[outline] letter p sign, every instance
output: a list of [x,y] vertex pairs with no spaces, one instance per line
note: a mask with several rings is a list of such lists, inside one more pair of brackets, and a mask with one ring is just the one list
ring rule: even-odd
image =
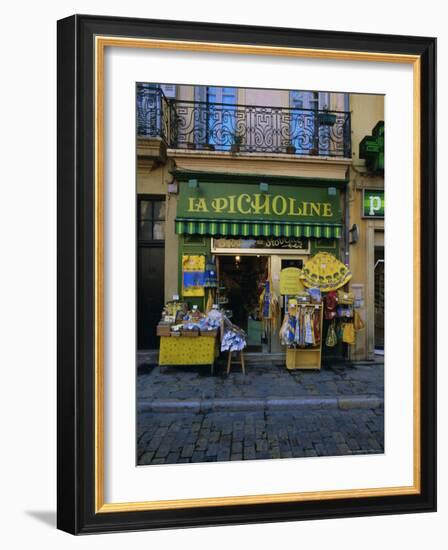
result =
[[384,202],[384,191],[380,190],[371,191],[365,190],[363,198],[363,206],[362,213],[363,217],[378,218],[384,218],[384,211],[385,207]]
[[377,196],[370,196],[369,199],[370,208],[369,209],[369,216],[375,216],[377,212],[381,211],[381,197]]

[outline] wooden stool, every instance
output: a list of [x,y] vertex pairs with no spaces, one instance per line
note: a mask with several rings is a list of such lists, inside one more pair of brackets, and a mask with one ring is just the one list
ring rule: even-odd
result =
[[[242,372],[245,376],[245,367],[244,352],[242,349],[240,352],[240,361],[233,361],[233,363],[241,364]],[[232,351],[228,351],[227,371],[227,375],[229,375],[232,362]]]

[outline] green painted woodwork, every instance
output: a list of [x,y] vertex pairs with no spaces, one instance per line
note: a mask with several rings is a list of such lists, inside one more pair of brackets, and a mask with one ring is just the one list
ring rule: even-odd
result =
[[222,220],[218,221],[210,220],[199,220],[183,218],[177,218],[175,224],[175,230],[177,234],[194,235],[206,235],[224,237],[241,237],[245,238],[256,237],[291,237],[298,238],[302,237],[311,238],[325,238],[329,239],[334,238],[338,239],[342,237],[342,226],[334,224],[296,224],[265,222],[243,222],[228,220]]
[[186,182],[192,179],[198,180],[198,182],[213,183],[238,183],[259,185],[259,183],[264,182],[269,183],[269,185],[287,185],[296,186],[327,187],[345,188],[349,181],[348,179],[337,179],[317,178],[277,175],[266,175],[230,172],[232,173],[189,170],[190,171],[180,170],[174,170],[170,173],[180,182]]
[[259,185],[246,185],[238,183],[219,183],[201,182],[198,187],[194,188],[181,181],[175,228],[177,234],[246,237],[281,237],[341,238],[342,234],[340,199],[340,191],[333,187],[315,187],[270,185],[267,193],[260,192]]

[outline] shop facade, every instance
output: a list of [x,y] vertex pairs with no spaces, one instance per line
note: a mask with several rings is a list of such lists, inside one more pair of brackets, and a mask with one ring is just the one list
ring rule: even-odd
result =
[[[228,311],[233,321],[247,332],[249,350],[276,353],[282,351],[278,330],[279,323],[284,314],[285,302],[280,290],[281,272],[289,267],[302,268],[309,258],[319,251],[326,251],[340,257],[344,232],[343,217],[343,201],[345,181],[335,180],[323,182],[297,178],[261,178],[256,176],[230,179],[218,174],[178,173],[174,173],[179,183],[175,230],[179,238],[179,294],[204,310],[207,306],[208,294],[206,288],[197,291],[200,296],[190,296],[185,286],[186,277],[183,269],[187,258],[200,256],[214,265],[217,272],[218,285],[213,298],[220,306]],[[260,294],[266,281],[270,281],[273,291],[279,300],[278,318],[266,323],[260,310]]]
[[[309,163],[308,159],[278,159],[220,153],[176,152],[159,165],[154,165],[152,159],[147,159],[153,152],[141,147],[138,162],[138,245],[141,255],[158,254],[159,261],[152,274],[163,273],[163,288],[152,283],[146,272],[137,274],[142,278],[146,276],[149,298],[143,295],[144,284],[139,290],[140,320],[144,317],[149,302],[156,312],[174,296],[183,297],[183,257],[188,256],[202,256],[206,263],[211,257],[215,263],[220,279],[237,278],[237,285],[244,287],[239,300],[236,287],[227,298],[232,301],[236,319],[248,333],[250,349],[274,352],[282,351],[278,336],[262,338],[263,330],[248,310],[247,293],[252,294],[252,304],[256,303],[254,285],[256,277],[270,277],[275,292],[279,295],[280,272],[287,267],[303,267],[307,260],[320,251],[328,252],[343,261],[347,249],[346,198],[348,161],[339,159]],[[151,349],[158,344],[157,339],[149,340],[149,323],[139,331],[139,349]],[[205,308],[207,296],[205,292],[200,296],[187,296],[189,304]],[[152,212],[153,219],[142,212],[142,206],[152,200],[156,202],[152,210],[147,206],[145,212]],[[251,273],[249,289],[246,281],[241,281],[243,273]],[[154,334],[156,321],[151,319]]]

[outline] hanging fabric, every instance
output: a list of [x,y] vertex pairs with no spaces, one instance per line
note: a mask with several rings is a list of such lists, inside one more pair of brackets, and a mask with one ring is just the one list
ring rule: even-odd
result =
[[205,309],[205,313],[209,313],[212,309],[214,302],[214,290],[210,288],[210,289],[207,290],[207,300]]
[[337,294],[335,291],[331,291],[327,293],[324,299],[325,309],[325,319],[328,320],[332,320],[336,317],[337,299]]
[[337,340],[337,335],[335,329],[335,323],[334,321],[329,325],[328,329],[325,343],[327,347],[335,347],[337,344],[338,338]]
[[280,338],[283,345],[303,347],[312,346],[314,347],[320,344],[321,336],[320,330],[321,318],[321,308],[313,305],[298,304],[296,300],[290,300],[288,306],[288,310],[284,318],[280,331]]
[[355,331],[359,331],[365,328],[365,324],[361,317],[360,313],[355,308],[354,315],[354,329]]
[[355,332],[353,323],[342,323],[342,341],[350,345],[354,345],[356,340],[355,336]]
[[215,288],[218,286],[217,273],[214,257],[208,257],[206,262],[205,269],[204,284],[204,288]]
[[336,290],[344,286],[352,277],[350,270],[332,254],[325,252],[319,252],[306,263],[302,270],[302,276],[305,286],[310,287],[317,287],[326,292],[332,290]]
[[280,312],[279,302],[278,297],[273,288],[272,280],[271,280],[270,275],[265,282],[264,287],[259,299],[259,309],[261,313],[261,317],[264,322],[266,328],[272,328],[275,330],[278,325]]
[[338,302],[339,304],[348,305],[353,305],[354,303],[354,294],[351,292],[346,292],[339,290],[337,292]]

